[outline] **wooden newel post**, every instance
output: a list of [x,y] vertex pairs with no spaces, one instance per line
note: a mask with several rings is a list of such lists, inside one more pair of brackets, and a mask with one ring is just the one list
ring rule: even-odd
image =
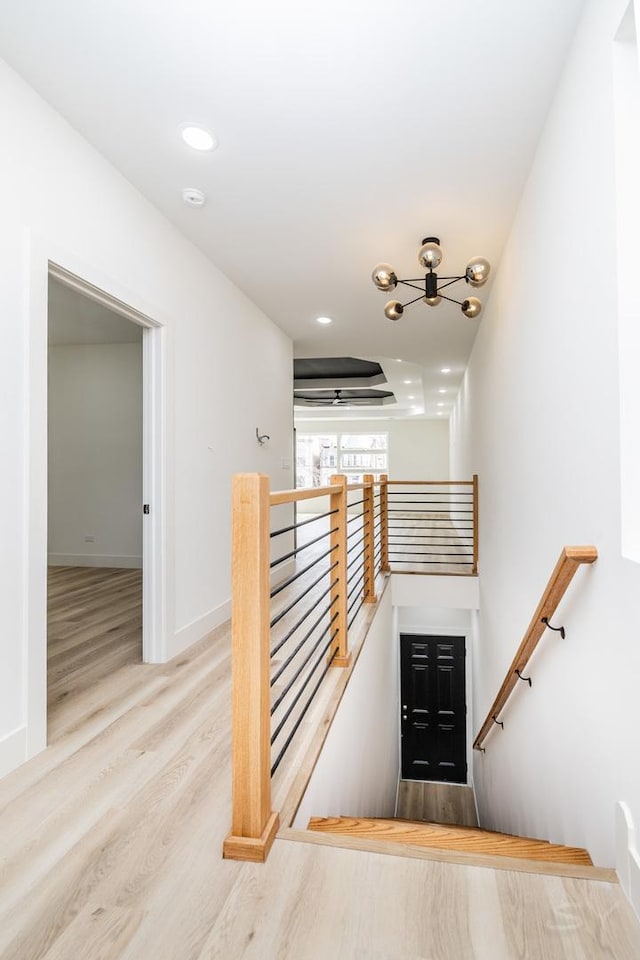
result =
[[390,572],[389,558],[388,519],[388,477],[385,473],[380,476],[380,542],[381,546],[380,561],[380,569],[382,573],[386,573]]
[[278,814],[271,811],[269,642],[270,638],[269,523],[270,506],[268,477],[260,474],[239,474],[234,477],[232,497],[232,828],[223,845],[223,857],[264,862],[279,826]]
[[375,592],[374,529],[375,518],[374,509],[374,476],[366,473],[363,477],[364,486],[363,499],[363,524],[364,534],[363,549],[364,571],[364,603],[375,603],[377,598]]
[[340,486],[339,491],[330,495],[330,511],[337,511],[330,516],[330,528],[334,531],[331,535],[330,544],[332,551],[330,555],[330,565],[336,564],[330,575],[330,581],[335,582],[331,590],[330,598],[332,602],[330,617],[338,614],[331,627],[331,633],[337,631],[329,652],[329,657],[337,650],[332,665],[343,667],[349,665],[347,606],[348,592],[347,547],[347,478],[343,475],[333,475],[329,481],[332,486]]
[[478,537],[479,533],[478,524],[478,475],[474,473],[473,478],[473,559],[472,574],[477,574],[478,570]]

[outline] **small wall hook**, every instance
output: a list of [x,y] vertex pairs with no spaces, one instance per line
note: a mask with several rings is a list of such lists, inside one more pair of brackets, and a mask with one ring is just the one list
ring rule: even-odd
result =
[[259,429],[260,428],[256,427],[256,437],[259,443],[262,445],[266,442],[264,441],[270,440],[270,436],[266,434],[260,434]]
[[555,627],[550,624],[547,617],[542,617],[541,622],[547,627],[552,630],[560,633],[562,639],[566,638],[565,637],[565,629],[563,626],[559,627]]
[[519,679],[528,683],[531,688],[532,685],[532,681],[530,677],[526,677],[522,676],[520,670],[516,668],[515,672],[519,678]]
[[504,729],[504,722],[497,720],[496,716],[494,715],[491,717],[495,724],[500,726],[500,727]]

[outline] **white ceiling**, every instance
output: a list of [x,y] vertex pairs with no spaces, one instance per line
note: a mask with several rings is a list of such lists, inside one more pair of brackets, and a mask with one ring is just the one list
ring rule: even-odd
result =
[[[394,0],[324,0],[316,5],[293,0],[180,0],[112,0],[101,4],[77,0],[0,0],[0,54],[292,337],[298,357],[346,355],[402,359],[418,365],[426,393],[441,387],[440,367],[452,366],[459,382],[480,321],[463,318],[458,307],[443,304],[434,310],[417,302],[396,325],[382,315],[385,298],[370,282],[370,272],[378,261],[390,261],[402,276],[417,276],[416,252],[423,235],[439,235],[444,250],[443,273],[462,273],[470,256],[482,255],[497,264],[583,0]],[[220,148],[206,155],[193,152],[179,140],[178,126],[185,121],[197,121],[215,131]],[[204,209],[188,208],[180,199],[183,187],[197,187],[208,195]],[[321,328],[314,319],[323,313],[334,317],[333,325]],[[489,285],[478,292],[486,303]],[[425,415],[435,415],[425,398]]]

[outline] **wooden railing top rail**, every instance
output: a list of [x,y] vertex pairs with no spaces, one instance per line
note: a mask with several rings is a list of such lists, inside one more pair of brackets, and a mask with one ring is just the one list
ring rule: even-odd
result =
[[519,680],[518,672],[523,672],[539,641],[547,626],[543,619],[550,620],[575,574],[579,565],[593,563],[598,557],[596,546],[566,546],[562,551],[557,563],[504,680],[473,744],[474,749],[482,749],[483,743],[508,699]]
[[285,490],[285,491],[270,492],[270,505],[273,506],[326,496],[338,493],[342,487],[335,485],[328,485],[323,487],[317,487]]

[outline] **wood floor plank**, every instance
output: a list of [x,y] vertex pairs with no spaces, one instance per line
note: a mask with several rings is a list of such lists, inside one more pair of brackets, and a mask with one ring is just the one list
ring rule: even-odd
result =
[[400,780],[399,784],[396,816],[403,819],[474,826],[478,825],[477,816],[472,787],[453,784]]

